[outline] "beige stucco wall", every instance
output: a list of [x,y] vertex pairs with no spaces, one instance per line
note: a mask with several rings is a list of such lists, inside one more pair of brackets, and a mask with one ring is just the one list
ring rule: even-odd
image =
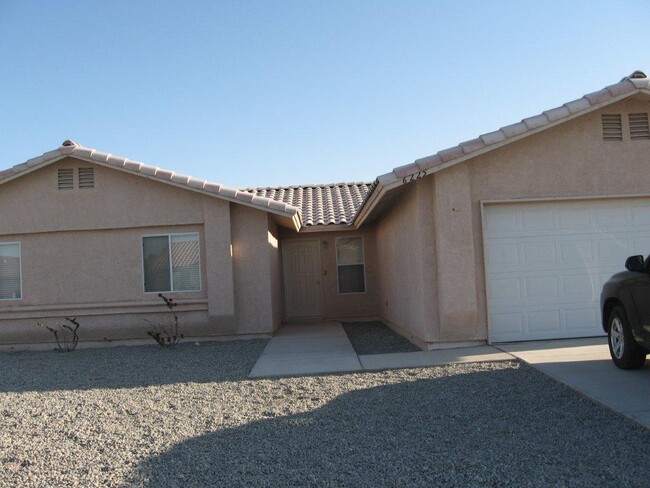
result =
[[435,238],[433,219],[433,189],[430,181],[420,180],[412,184],[380,219],[376,224],[376,235],[379,287],[379,312],[382,318],[418,343],[434,342],[439,340],[436,281]]
[[234,204],[231,209],[232,215],[232,237],[234,268],[237,327],[233,332],[240,333],[271,333],[278,327],[281,320],[280,297],[277,290],[283,285],[277,272],[279,261],[277,242],[272,233],[278,231],[274,224],[269,222],[268,214],[258,210]]
[[[156,293],[145,293],[143,288],[142,235],[187,232],[199,232],[201,259],[201,291],[168,293],[177,299],[183,334],[190,336],[213,336],[271,331],[275,325],[271,313],[269,224],[266,213],[106,167],[95,166],[95,189],[57,190],[57,168],[87,167],[91,164],[68,158],[0,186],[0,207],[9,218],[0,219],[0,242],[21,242],[23,299],[0,301],[0,343],[38,342],[51,340],[49,333],[36,327],[37,320],[53,323],[63,316],[78,316],[81,323],[81,336],[83,340],[124,339],[146,337],[146,330],[152,328],[144,320],[159,321],[165,309]],[[265,253],[251,262],[247,256],[238,260],[231,254],[231,245],[242,248],[260,245]],[[260,305],[249,293],[256,291],[257,283],[263,283],[264,291]],[[262,308],[267,316],[261,321],[257,320]],[[248,305],[237,304],[237,296]],[[241,286],[239,291],[235,284],[235,277]]]
[[[650,101],[646,98],[623,101],[492,152],[467,163],[471,193],[472,227],[474,235],[474,266],[478,311],[475,337],[483,339],[487,338],[487,314],[480,200],[487,200],[629,195],[639,194],[650,195],[650,140],[629,140],[628,113],[650,112]],[[620,142],[606,142],[602,140],[601,114],[622,113],[624,141]]]
[[[382,316],[426,341],[441,342],[487,340],[487,314],[482,234],[481,201],[537,198],[548,199],[626,195],[650,195],[650,140],[629,141],[626,114],[650,111],[648,99],[624,101],[578,118],[441,171],[407,186],[402,197],[377,224],[378,259],[382,263],[380,275],[380,300]],[[623,142],[604,142],[602,138],[601,113],[622,113],[624,138]],[[422,287],[423,277],[417,277],[420,266],[435,278],[433,289]],[[429,205],[433,215],[424,218],[426,211],[420,205]],[[431,249],[420,244],[429,239],[433,244],[433,261]],[[435,307],[427,309],[428,302],[433,302]],[[421,198],[428,191],[432,197]],[[430,227],[432,221],[435,227],[435,234]]]
[[272,320],[274,331],[278,328],[284,318],[284,302],[282,265],[282,261],[280,247],[280,231],[278,226],[273,219],[269,215],[268,222],[269,226],[268,228],[269,258],[271,286]]
[[[376,254],[376,242],[373,228],[369,227],[357,231],[311,232],[298,234],[285,228],[281,228],[280,237],[281,241],[292,239],[316,239],[320,240],[321,262],[323,276],[322,283],[324,319],[372,318],[378,316],[377,302],[378,296],[378,281],[377,274],[378,270]],[[354,237],[359,235],[363,240],[366,281],[366,291],[362,293],[348,293],[342,294],[338,292],[338,282],[335,241],[337,237]]]

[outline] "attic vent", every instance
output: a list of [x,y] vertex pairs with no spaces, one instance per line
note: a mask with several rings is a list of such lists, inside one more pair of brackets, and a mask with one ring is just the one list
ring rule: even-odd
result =
[[622,141],[622,123],[620,114],[602,114],[603,140],[608,141]]
[[78,185],[80,189],[89,188],[94,188],[95,184],[94,172],[94,168],[79,168],[78,173],[79,179],[79,183]]
[[74,185],[73,176],[73,169],[58,169],[58,190],[72,190]]
[[650,130],[648,118],[648,113],[629,113],[630,139],[634,140],[650,139]]

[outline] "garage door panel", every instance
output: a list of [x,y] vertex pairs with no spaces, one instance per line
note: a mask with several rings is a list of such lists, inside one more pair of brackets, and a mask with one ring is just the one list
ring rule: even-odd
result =
[[548,332],[560,330],[561,319],[560,321],[560,312],[557,310],[543,310],[538,312],[533,311],[527,313],[528,325],[528,330],[535,332]]
[[495,243],[488,251],[486,255],[486,263],[490,266],[499,266],[501,267],[513,264],[518,264],[519,259],[518,246],[507,242],[503,242],[501,243]]
[[513,300],[520,301],[522,297],[521,286],[521,278],[501,278],[499,279],[494,279],[491,283],[489,294],[491,300],[497,305],[502,304],[505,306]]
[[556,301],[559,297],[559,293],[558,278],[554,276],[542,276],[538,277],[525,278],[525,296],[527,301],[533,300]]
[[554,228],[554,215],[551,209],[533,209],[529,210],[523,210],[521,213],[521,227],[525,230],[533,230],[537,232],[545,230],[549,230]]
[[626,257],[633,254],[648,254],[650,250],[650,199],[645,198],[491,205],[485,207],[484,226],[489,326],[490,340],[494,342],[591,336],[603,334],[600,324],[599,298],[603,283],[613,274],[622,270]]
[[555,242],[536,242],[538,243],[524,244],[522,247],[524,265],[534,266],[539,265],[553,265],[557,264],[557,259],[555,247]]
[[588,332],[591,330],[590,324],[599,320],[597,312],[592,305],[592,307],[570,309],[564,310],[564,321],[565,327],[569,330],[577,331],[584,330]]
[[559,229],[568,229],[572,231],[590,229],[592,226],[590,213],[588,209],[575,209],[559,210]]
[[600,289],[598,288],[594,278],[599,278],[587,274],[582,275],[576,275],[561,277],[560,279],[562,283],[564,292],[563,295],[574,300],[579,300],[584,301],[590,297],[594,298],[597,294],[596,291],[600,294]]
[[563,265],[570,265],[576,263],[591,263],[594,259],[594,249],[591,241],[587,240],[573,240],[560,243],[560,263]]

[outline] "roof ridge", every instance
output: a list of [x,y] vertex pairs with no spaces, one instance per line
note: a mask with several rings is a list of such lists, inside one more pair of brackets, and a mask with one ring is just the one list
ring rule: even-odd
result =
[[339,183],[309,184],[295,185],[275,186],[271,186],[251,187],[241,188],[241,190],[249,192],[253,191],[272,190],[280,190],[316,188],[330,188],[348,186],[360,186],[365,185],[370,186],[373,182],[341,182]]

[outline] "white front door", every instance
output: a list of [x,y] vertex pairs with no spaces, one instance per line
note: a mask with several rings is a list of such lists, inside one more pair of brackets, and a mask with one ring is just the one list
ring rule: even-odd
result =
[[322,299],[320,253],[320,239],[299,239],[295,240],[283,240],[282,249],[285,293],[286,315],[287,319],[296,318],[318,317],[322,316]]
[[493,204],[484,206],[484,240],[490,341],[497,342],[582,337],[602,335],[599,301],[603,283],[613,274],[624,270],[625,259],[630,255],[650,253],[650,198],[630,198],[524,203]]

